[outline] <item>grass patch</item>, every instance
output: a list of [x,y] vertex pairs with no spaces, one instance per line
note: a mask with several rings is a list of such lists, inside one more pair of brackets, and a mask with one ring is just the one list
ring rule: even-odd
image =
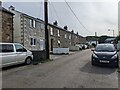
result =
[[41,60],[37,60],[33,61],[33,65],[36,65],[40,63],[46,63],[54,60],[52,59],[48,59],[44,60],[45,59]]
[[32,64],[35,65],[39,64],[40,63],[46,63],[54,60],[52,59],[42,59],[38,60],[33,60]]
[[52,59],[45,59],[47,60],[42,60],[41,63],[44,63],[49,62],[54,60]]

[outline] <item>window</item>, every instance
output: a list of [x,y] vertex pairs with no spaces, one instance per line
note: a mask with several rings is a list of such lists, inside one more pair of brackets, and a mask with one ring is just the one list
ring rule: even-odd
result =
[[33,24],[34,29],[36,27],[36,23],[34,19]]
[[53,35],[53,29],[54,28],[50,27],[50,34]]
[[0,47],[0,52],[4,52],[2,53],[7,52],[14,52],[14,49],[12,44],[1,44]]
[[20,45],[15,45],[16,51],[17,52],[27,52],[27,50],[23,47]]
[[71,39],[71,35],[69,35],[69,39]]
[[36,28],[34,27],[36,27],[36,23],[35,20],[31,19],[30,20],[30,27]]
[[59,39],[58,41],[58,47],[60,47],[60,43],[61,43]]
[[77,40],[77,35],[76,38]]
[[65,38],[67,38],[67,34],[65,34]]
[[60,30],[56,30],[58,31],[58,36],[60,36]]
[[32,23],[34,22],[31,21],[34,21],[30,19],[30,27],[32,27]]
[[40,42],[40,50],[44,50],[45,48],[45,41],[41,39]]
[[36,39],[35,38],[31,38],[30,41],[30,45],[36,45]]
[[45,26],[42,22],[40,25],[41,30],[45,30]]

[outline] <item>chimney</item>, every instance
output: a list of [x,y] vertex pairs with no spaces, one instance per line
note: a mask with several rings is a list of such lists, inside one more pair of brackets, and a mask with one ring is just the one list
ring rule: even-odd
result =
[[78,31],[77,34],[78,36]]
[[68,30],[68,27],[66,26],[63,27],[65,28],[63,29]]
[[15,9],[15,7],[11,5],[9,8],[10,11],[14,11]]
[[54,23],[53,21],[53,25],[56,25],[57,27],[58,23],[56,20]]
[[73,33],[74,33],[74,30],[70,31]]

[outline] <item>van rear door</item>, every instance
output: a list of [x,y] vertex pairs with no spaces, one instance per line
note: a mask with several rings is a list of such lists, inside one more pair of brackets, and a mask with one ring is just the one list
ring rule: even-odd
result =
[[2,66],[7,66],[12,64],[15,63],[15,55],[14,48],[13,44],[0,44],[0,51],[2,62]]

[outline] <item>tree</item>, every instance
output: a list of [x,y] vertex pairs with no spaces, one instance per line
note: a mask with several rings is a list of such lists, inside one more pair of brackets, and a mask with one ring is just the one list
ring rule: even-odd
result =
[[104,41],[109,37],[107,36],[101,36],[98,40],[99,43],[104,43]]
[[115,38],[118,40],[120,40],[120,35]]

